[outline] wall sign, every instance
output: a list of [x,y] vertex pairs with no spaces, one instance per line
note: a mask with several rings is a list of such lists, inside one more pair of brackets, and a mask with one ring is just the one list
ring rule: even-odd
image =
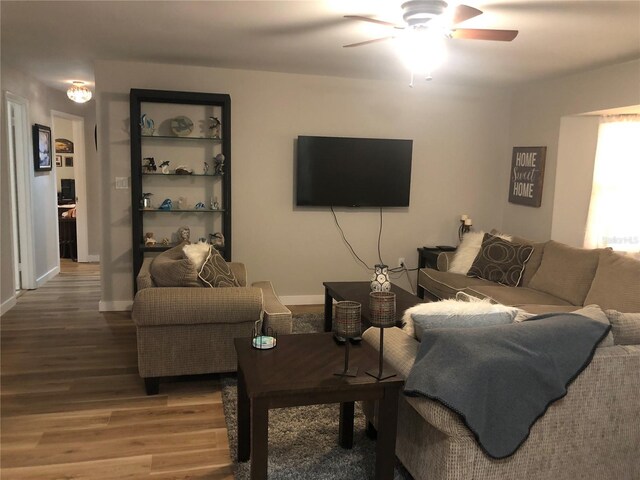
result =
[[540,207],[541,203],[544,175],[544,170],[546,155],[546,147],[538,146],[540,147],[513,147],[513,153],[510,173],[509,196],[508,201],[511,203],[536,207]]

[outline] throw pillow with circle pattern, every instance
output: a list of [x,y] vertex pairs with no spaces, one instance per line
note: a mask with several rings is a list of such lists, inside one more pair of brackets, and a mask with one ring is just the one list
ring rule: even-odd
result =
[[203,282],[205,286],[212,287],[239,287],[240,285],[231,269],[229,265],[215,248],[210,248],[209,253],[198,273],[199,279]]
[[518,286],[521,280],[525,265],[533,251],[533,246],[520,244],[507,241],[487,233],[484,236],[480,250],[467,275],[469,276],[481,278],[509,286]]

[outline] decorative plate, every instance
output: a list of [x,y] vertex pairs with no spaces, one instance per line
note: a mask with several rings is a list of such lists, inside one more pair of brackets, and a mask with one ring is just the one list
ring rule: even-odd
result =
[[192,120],[185,116],[177,116],[171,120],[171,129],[174,134],[178,136],[188,136],[193,130],[193,124]]

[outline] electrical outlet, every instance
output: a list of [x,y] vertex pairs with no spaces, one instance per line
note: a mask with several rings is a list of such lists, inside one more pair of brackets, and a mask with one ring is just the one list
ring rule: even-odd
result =
[[398,267],[404,267],[405,265],[405,259],[404,257],[400,257],[398,260]]

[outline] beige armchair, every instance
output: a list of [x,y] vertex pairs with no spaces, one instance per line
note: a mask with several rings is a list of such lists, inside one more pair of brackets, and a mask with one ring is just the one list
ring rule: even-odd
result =
[[134,300],[132,317],[136,326],[139,374],[144,379],[147,394],[158,394],[160,377],[237,371],[237,361],[232,339],[239,337],[250,337],[256,321],[262,319],[264,329],[270,328],[279,335],[291,333],[291,313],[278,299],[270,282],[256,282],[250,287],[246,287],[246,269],[242,263],[230,263],[231,268],[241,286],[225,288],[169,287],[155,287],[149,271],[150,260],[145,260],[137,278],[138,291]]

